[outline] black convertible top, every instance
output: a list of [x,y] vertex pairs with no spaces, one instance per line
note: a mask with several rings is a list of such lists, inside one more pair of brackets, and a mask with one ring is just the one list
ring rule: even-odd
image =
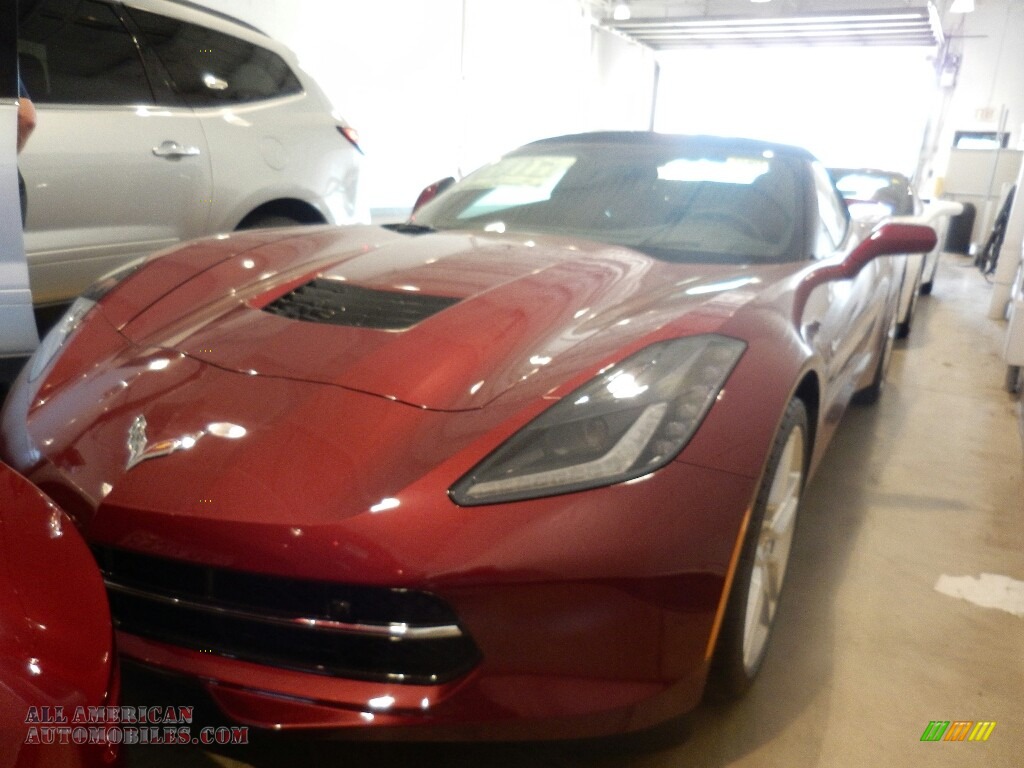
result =
[[669,134],[648,131],[598,131],[566,135],[538,140],[522,147],[519,151],[533,147],[544,147],[563,144],[618,144],[631,145],[646,144],[650,146],[677,146],[681,144],[704,146],[712,150],[728,150],[744,152],[759,152],[768,151],[813,161],[817,159],[808,150],[790,145],[748,138],[705,135]]

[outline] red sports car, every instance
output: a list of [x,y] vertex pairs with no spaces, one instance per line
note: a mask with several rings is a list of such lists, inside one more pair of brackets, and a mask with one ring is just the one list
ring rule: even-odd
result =
[[89,708],[118,704],[118,668],[112,651],[113,631],[102,580],[89,551],[67,516],[26,480],[0,462],[0,768],[29,768],[60,765],[69,768],[97,768],[118,763],[118,738],[111,741],[77,727],[75,712],[81,707],[87,721]]
[[74,304],[15,383],[2,417],[1,453],[76,517],[104,571],[121,650],[133,660],[199,680],[229,717],[257,727],[330,729],[385,738],[485,738],[586,736],[642,728],[694,707],[708,684],[717,695],[736,695],[749,685],[765,656],[803,488],[855,392],[870,401],[881,389],[894,328],[898,286],[885,255],[929,251],[936,240],[930,228],[893,223],[868,234],[855,227],[825,169],[802,150],[757,141],[600,132],[530,143],[438,192],[403,225],[248,232],[194,242],[105,279]]

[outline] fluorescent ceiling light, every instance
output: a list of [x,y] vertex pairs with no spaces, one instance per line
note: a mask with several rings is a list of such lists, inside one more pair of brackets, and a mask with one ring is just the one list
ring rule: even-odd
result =
[[730,44],[745,45],[816,44],[848,45],[937,45],[942,39],[941,25],[934,7],[930,6],[914,9],[828,13],[800,16],[784,16],[761,18],[687,16],[683,17],[634,18],[630,20],[606,22],[616,30],[657,50],[665,50],[695,45],[701,46]]
[[956,13],[960,14],[973,12],[975,9],[975,5],[974,0],[954,0],[949,10],[952,13]]
[[866,13],[864,14],[825,14],[814,16],[748,19],[736,18],[714,18],[654,20],[637,20],[635,25],[653,28],[697,28],[755,26],[806,27],[823,24],[871,24],[901,22],[918,22],[923,18],[921,13]]

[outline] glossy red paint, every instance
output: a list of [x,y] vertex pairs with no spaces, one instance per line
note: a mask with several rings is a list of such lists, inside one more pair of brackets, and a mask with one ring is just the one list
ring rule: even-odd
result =
[[28,723],[30,708],[63,707],[69,721],[76,707],[94,707],[117,703],[117,670],[112,651],[113,634],[103,584],[92,557],[70,519],[46,497],[6,465],[0,464],[0,677],[0,766],[107,766],[117,763],[117,748],[54,743],[33,744],[30,729],[35,725],[44,728],[48,723]]
[[804,284],[812,287],[832,281],[855,278],[863,268],[876,258],[893,253],[893,248],[904,246],[907,253],[918,253],[927,252],[934,248],[937,242],[937,237],[933,229],[920,225],[888,222],[879,225],[862,241],[857,249],[840,263],[834,265],[829,269],[822,269],[811,273]]
[[[635,328],[616,332],[617,323],[632,317],[654,330],[678,316],[688,317],[683,333],[697,333],[720,324],[711,302],[692,298],[677,287],[678,270],[626,249],[534,239],[531,246],[522,248],[522,238],[441,233],[413,250],[403,236],[370,227],[344,229],[322,245],[316,235],[245,252],[238,257],[220,262],[195,278],[186,290],[195,300],[195,312],[184,322],[178,304],[184,297],[176,293],[154,303],[144,315],[122,327],[122,333],[140,347],[175,348],[192,358],[231,370],[335,384],[433,410],[456,411],[481,408],[526,377],[563,383],[566,373],[557,366],[541,373],[534,359],[551,359],[559,367],[568,351],[596,336],[608,340],[610,355],[621,352],[621,339],[636,337]],[[459,298],[455,306],[404,333],[367,334],[364,329],[322,325],[300,326],[285,318],[255,311],[314,276],[338,279],[375,289]],[[735,278],[740,269],[707,265],[699,279],[689,278],[687,289]],[[437,359],[445,359],[443,376],[438,376]],[[475,335],[464,334],[466,328],[480,329]],[[502,358],[488,353],[501,348]],[[582,306],[589,311],[576,318]]]
[[[198,242],[162,256],[105,295],[36,382],[23,373],[3,412],[0,452],[70,512],[96,547],[145,556],[156,572],[167,563],[198,568],[212,580],[225,573],[427,593],[443,602],[476,653],[470,670],[433,682],[321,673],[148,636],[146,626],[120,636],[121,648],[132,659],[201,680],[228,716],[261,727],[337,729],[362,738],[500,738],[585,736],[643,728],[693,707],[701,696],[738,549],[781,416],[796,393],[806,401],[814,443],[809,465],[817,464],[852,394],[872,381],[898,287],[882,254],[907,252],[927,239],[919,229],[882,230],[861,244],[852,234],[831,258],[761,266],[669,263],[627,248],[548,236],[443,232],[420,238],[376,227],[244,235]],[[661,341],[712,333],[743,341],[746,348],[697,432],[674,460],[654,472],[617,485],[515,502],[459,507],[448,494],[451,486],[540,413],[630,354]],[[316,277],[371,290],[446,297],[455,304],[400,332],[302,322],[263,311],[271,302]]]

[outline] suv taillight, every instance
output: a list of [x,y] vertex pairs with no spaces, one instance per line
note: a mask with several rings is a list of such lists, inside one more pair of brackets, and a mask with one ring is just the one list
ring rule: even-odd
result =
[[359,143],[359,136],[357,130],[349,126],[338,125],[337,129],[353,146],[361,154],[365,154],[362,149]]

